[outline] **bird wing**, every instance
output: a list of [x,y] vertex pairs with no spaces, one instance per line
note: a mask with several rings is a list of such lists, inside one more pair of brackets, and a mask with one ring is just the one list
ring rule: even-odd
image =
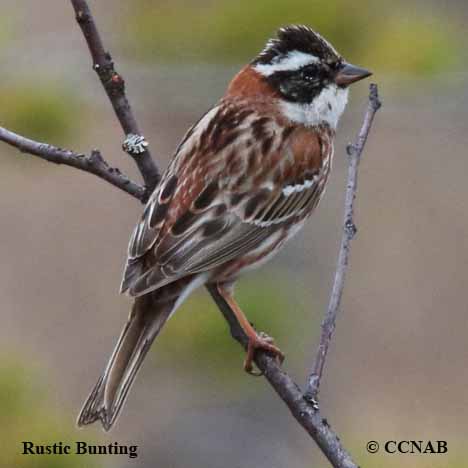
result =
[[281,126],[272,118],[263,117],[248,109],[233,105],[214,107],[189,131],[179,147],[159,186],[152,195],[134,232],[129,245],[127,265],[121,289],[133,296],[139,296],[189,274],[211,270],[233,259],[238,258],[254,250],[288,223],[293,223],[316,204],[322,190],[323,160],[317,155],[323,149],[316,132],[306,132],[308,140],[292,138],[293,129]]

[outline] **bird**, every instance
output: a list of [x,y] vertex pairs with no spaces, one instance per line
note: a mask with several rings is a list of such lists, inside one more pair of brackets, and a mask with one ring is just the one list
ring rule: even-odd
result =
[[182,139],[160,181],[150,197],[130,239],[121,290],[134,300],[128,320],[105,369],[83,406],[77,421],[78,427],[100,421],[105,432],[111,429],[120,413],[139,369],[154,340],[166,322],[193,290],[203,285],[212,285],[230,307],[248,338],[248,345],[244,369],[254,374],[253,361],[257,350],[266,351],[282,362],[284,355],[271,338],[255,330],[234,299],[234,285],[241,275],[267,262],[301,229],[322,198],[331,171],[337,125],[347,103],[349,85],[370,76],[371,72],[347,62],[327,40],[306,25],[291,25],[280,28],[255,58],[235,75],[222,98],[191,127]]

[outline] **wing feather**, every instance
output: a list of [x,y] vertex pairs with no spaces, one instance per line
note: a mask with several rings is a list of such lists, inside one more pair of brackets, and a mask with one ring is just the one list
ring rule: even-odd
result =
[[[142,295],[189,274],[211,270],[251,252],[288,223],[294,223],[321,196],[321,168],[311,163],[309,169],[289,170],[295,150],[280,139],[283,132],[274,119],[261,117],[241,107],[233,110],[219,106],[209,111],[186,135],[159,186],[152,195],[131,238],[122,289],[133,296]],[[269,148],[277,148],[264,154],[264,138],[269,138]],[[252,127],[263,137],[252,141]],[[312,148],[318,148],[318,143],[313,141]]]

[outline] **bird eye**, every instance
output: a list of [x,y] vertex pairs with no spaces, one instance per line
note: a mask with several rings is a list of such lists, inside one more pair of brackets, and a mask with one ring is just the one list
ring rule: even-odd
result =
[[317,72],[318,71],[314,68],[316,67],[306,67],[301,70],[301,78],[307,81],[309,81],[313,80]]
[[306,80],[307,81],[314,81],[317,77],[317,68],[314,66],[310,66],[305,67],[302,69],[300,74],[302,79]]

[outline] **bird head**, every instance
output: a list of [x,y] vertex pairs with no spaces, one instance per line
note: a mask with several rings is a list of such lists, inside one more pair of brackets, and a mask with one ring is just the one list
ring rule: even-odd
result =
[[251,63],[255,70],[265,77],[272,86],[279,91],[282,97],[288,101],[302,103],[309,103],[328,87],[346,88],[351,84],[372,75],[368,70],[347,63],[331,44],[317,33],[305,26],[288,26],[279,30],[277,38],[269,40],[263,50]]
[[[370,71],[347,63],[332,45],[320,35],[307,26],[288,26],[278,30],[276,38],[270,39],[265,47],[240,75],[247,75],[247,79],[239,79],[234,82],[233,90],[238,85],[244,89],[249,89],[258,95],[263,93],[276,98],[283,114],[292,121],[308,126],[327,125],[334,129],[347,103],[349,85],[370,76]],[[253,86],[251,81],[258,81],[261,85]]]

